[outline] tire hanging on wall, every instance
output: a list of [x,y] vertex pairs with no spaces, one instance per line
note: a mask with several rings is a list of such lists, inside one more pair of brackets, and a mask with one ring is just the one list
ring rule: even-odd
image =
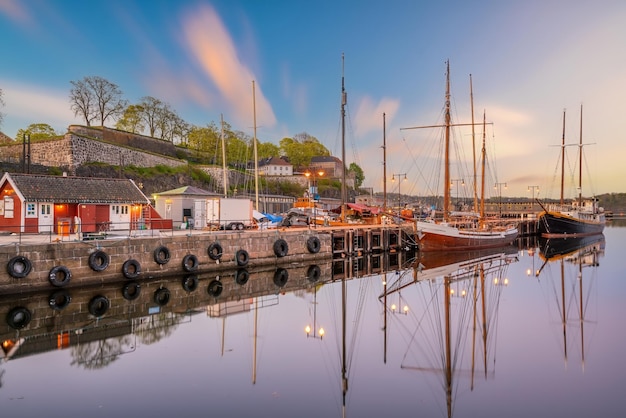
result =
[[319,252],[321,248],[321,244],[319,238],[316,236],[310,236],[307,240],[307,241],[306,245],[309,252],[314,254]]
[[218,260],[222,257],[223,251],[222,246],[217,242],[213,242],[215,243],[210,244],[207,251],[208,252],[208,256],[213,260]]
[[122,272],[125,278],[130,279],[134,279],[140,276],[141,270],[141,265],[137,260],[133,259],[129,259],[123,263]]
[[283,257],[287,255],[288,253],[288,243],[283,239],[279,239],[274,242],[273,246],[273,250],[276,256],[279,257]]
[[71,278],[71,271],[65,266],[56,266],[50,270],[48,278],[51,284],[56,287],[62,287],[66,285],[70,282]]
[[89,255],[88,263],[91,269],[98,272],[105,270],[108,266],[110,262],[109,255],[108,257],[107,253],[101,250],[97,250]]
[[249,255],[247,251],[243,249],[241,249],[236,252],[235,256],[235,260],[238,266],[243,267],[247,265],[249,261]]
[[31,311],[24,307],[15,307],[8,312],[6,319],[7,324],[12,328],[17,330],[23,328],[27,326],[31,320]]
[[93,297],[90,301],[88,305],[88,309],[91,314],[96,317],[100,317],[104,315],[108,310],[110,306],[110,302],[109,299],[102,295],[98,295]]
[[10,276],[14,278],[24,278],[29,274],[32,269],[32,264],[28,258],[24,256],[15,256],[8,261],[7,267],[7,271]]
[[170,253],[169,249],[165,246],[158,246],[154,251],[154,259],[157,264],[163,265],[169,262],[170,258]]
[[183,257],[182,263],[183,269],[187,272],[192,272],[197,270],[199,266],[199,262],[197,257],[192,254],[188,254]]

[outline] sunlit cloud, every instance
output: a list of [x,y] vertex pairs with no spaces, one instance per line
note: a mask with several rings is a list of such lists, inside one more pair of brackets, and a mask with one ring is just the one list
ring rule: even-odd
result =
[[[182,24],[186,46],[197,61],[207,76],[214,84],[230,107],[233,114],[231,118],[240,124],[249,124],[252,118],[253,101],[252,96],[252,83],[256,77],[248,67],[240,61],[233,41],[214,9],[209,6],[203,6],[186,16],[183,20]],[[264,95],[258,82],[255,82],[255,104],[257,125],[272,126],[277,122],[270,103]]]
[[0,14],[7,16],[11,20],[20,24],[27,24],[32,20],[30,15],[24,6],[24,2],[17,0],[0,0]]
[[371,97],[366,96],[360,100],[358,106],[356,114],[356,123],[355,134],[359,137],[363,136],[373,131],[377,131],[382,132],[382,114],[385,113],[387,122],[391,122],[399,107],[399,101],[395,99],[385,98],[381,99],[377,104]]

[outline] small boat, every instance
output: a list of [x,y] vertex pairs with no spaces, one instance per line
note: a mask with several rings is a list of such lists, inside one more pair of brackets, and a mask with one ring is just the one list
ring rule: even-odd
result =
[[[432,218],[425,220],[416,220],[416,227],[418,235],[420,251],[464,251],[503,247],[511,244],[518,237],[518,230],[515,224],[507,220],[496,219],[489,222],[484,217],[484,198],[485,134],[483,129],[482,163],[483,167],[480,214],[473,213],[469,214],[455,214],[450,211],[451,206],[450,187],[444,187],[444,202],[442,219]],[[450,91],[449,62],[447,62],[446,81],[445,124],[440,126],[426,126],[426,128],[433,127],[442,127],[446,130],[444,135],[446,155],[444,167],[445,173],[444,184],[450,185],[450,127],[455,126],[463,126],[469,124],[452,124],[450,113]],[[483,126],[486,124],[483,117]],[[403,129],[415,129],[420,127]]]
[[579,196],[569,204],[564,203],[564,189],[565,141],[565,111],[563,115],[563,132],[561,148],[561,181],[560,200],[559,204],[545,206],[539,202],[543,209],[538,218],[538,233],[544,238],[585,236],[594,235],[602,233],[606,222],[604,210],[599,206],[597,198],[582,199],[582,154],[583,150],[582,135],[582,104],[581,107],[580,138],[579,146],[579,182],[578,186]]

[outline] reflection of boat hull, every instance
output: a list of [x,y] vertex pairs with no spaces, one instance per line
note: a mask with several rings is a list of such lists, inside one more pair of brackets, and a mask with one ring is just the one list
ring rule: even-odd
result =
[[446,225],[426,222],[417,222],[419,245],[420,251],[464,251],[503,247],[511,244],[517,238],[518,232],[517,228],[513,227],[505,228],[501,230],[464,229]]
[[567,236],[578,237],[596,235],[602,233],[605,225],[604,214],[599,214],[593,216],[588,220],[581,219],[558,212],[547,211],[541,214],[539,218],[538,227],[538,233],[542,236],[547,238],[554,237],[563,237]]
[[600,234],[581,237],[561,238],[540,238],[539,241],[540,254],[545,260],[565,256],[584,248],[593,245],[597,245],[601,248],[603,248],[605,242],[604,235]]

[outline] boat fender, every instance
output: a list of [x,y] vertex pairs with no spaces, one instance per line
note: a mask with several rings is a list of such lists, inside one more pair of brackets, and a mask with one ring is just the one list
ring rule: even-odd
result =
[[197,289],[198,283],[198,277],[195,275],[191,274],[186,276],[182,279],[182,288],[187,292],[191,292]]
[[108,267],[110,260],[108,255],[103,250],[97,250],[89,255],[88,263],[91,269],[98,272],[104,270]]
[[168,248],[164,246],[158,246],[154,251],[154,259],[157,264],[163,265],[169,262],[170,258],[170,252]]
[[187,272],[197,271],[199,264],[198,258],[195,255],[191,254],[188,254],[184,256],[182,263],[183,269]]
[[125,278],[130,279],[135,279],[140,275],[141,271],[141,265],[137,260],[133,259],[129,259],[123,263],[122,272]]
[[90,301],[88,305],[88,309],[91,314],[96,317],[100,317],[104,315],[108,310],[110,306],[109,299],[102,295],[98,295],[93,297]]
[[285,286],[288,280],[289,276],[288,272],[286,269],[282,268],[277,268],[274,274],[273,281],[276,286],[281,287],[281,288]]
[[208,256],[213,260],[219,260],[222,256],[223,251],[221,246],[219,243],[215,242],[211,244],[210,244],[208,248]]
[[236,252],[235,256],[235,260],[238,266],[242,267],[247,265],[249,261],[249,255],[247,251],[243,249],[241,249]]
[[53,309],[59,311],[63,309],[68,306],[71,301],[71,296],[67,290],[59,290],[52,293],[49,297],[49,306]]
[[321,244],[319,238],[316,236],[312,236],[307,239],[307,244],[306,242],[307,249],[309,252],[314,254],[319,252],[321,248]]
[[273,247],[274,252],[277,257],[283,257],[287,255],[288,251],[288,243],[283,239],[279,239],[274,242]]
[[249,274],[248,270],[244,268],[241,268],[236,271],[235,276],[235,282],[239,285],[244,285],[248,282],[249,278]]
[[209,284],[207,289],[207,293],[212,296],[216,298],[219,297],[223,290],[223,284],[218,280],[212,280]]
[[170,298],[170,291],[166,288],[160,288],[155,291],[154,296],[154,301],[157,305],[161,306],[164,306],[169,302]]
[[128,282],[123,286],[122,290],[122,294],[125,300],[133,300],[137,299],[140,295],[141,291],[141,286],[139,283],[135,282]]
[[58,287],[62,287],[68,284],[71,278],[71,272],[67,267],[63,266],[56,266],[51,269],[48,276],[50,283],[54,286]]
[[317,265],[310,265],[308,269],[307,270],[307,274],[306,276],[309,282],[314,283],[318,281],[320,279],[321,275],[321,270],[319,266]]
[[8,261],[7,267],[7,271],[11,277],[16,278],[24,278],[29,274],[32,269],[32,264],[29,259],[23,256],[15,256]]
[[26,327],[29,323],[31,319],[31,312],[27,308],[23,307],[15,307],[8,312],[6,319],[7,324],[12,328],[17,330]]

